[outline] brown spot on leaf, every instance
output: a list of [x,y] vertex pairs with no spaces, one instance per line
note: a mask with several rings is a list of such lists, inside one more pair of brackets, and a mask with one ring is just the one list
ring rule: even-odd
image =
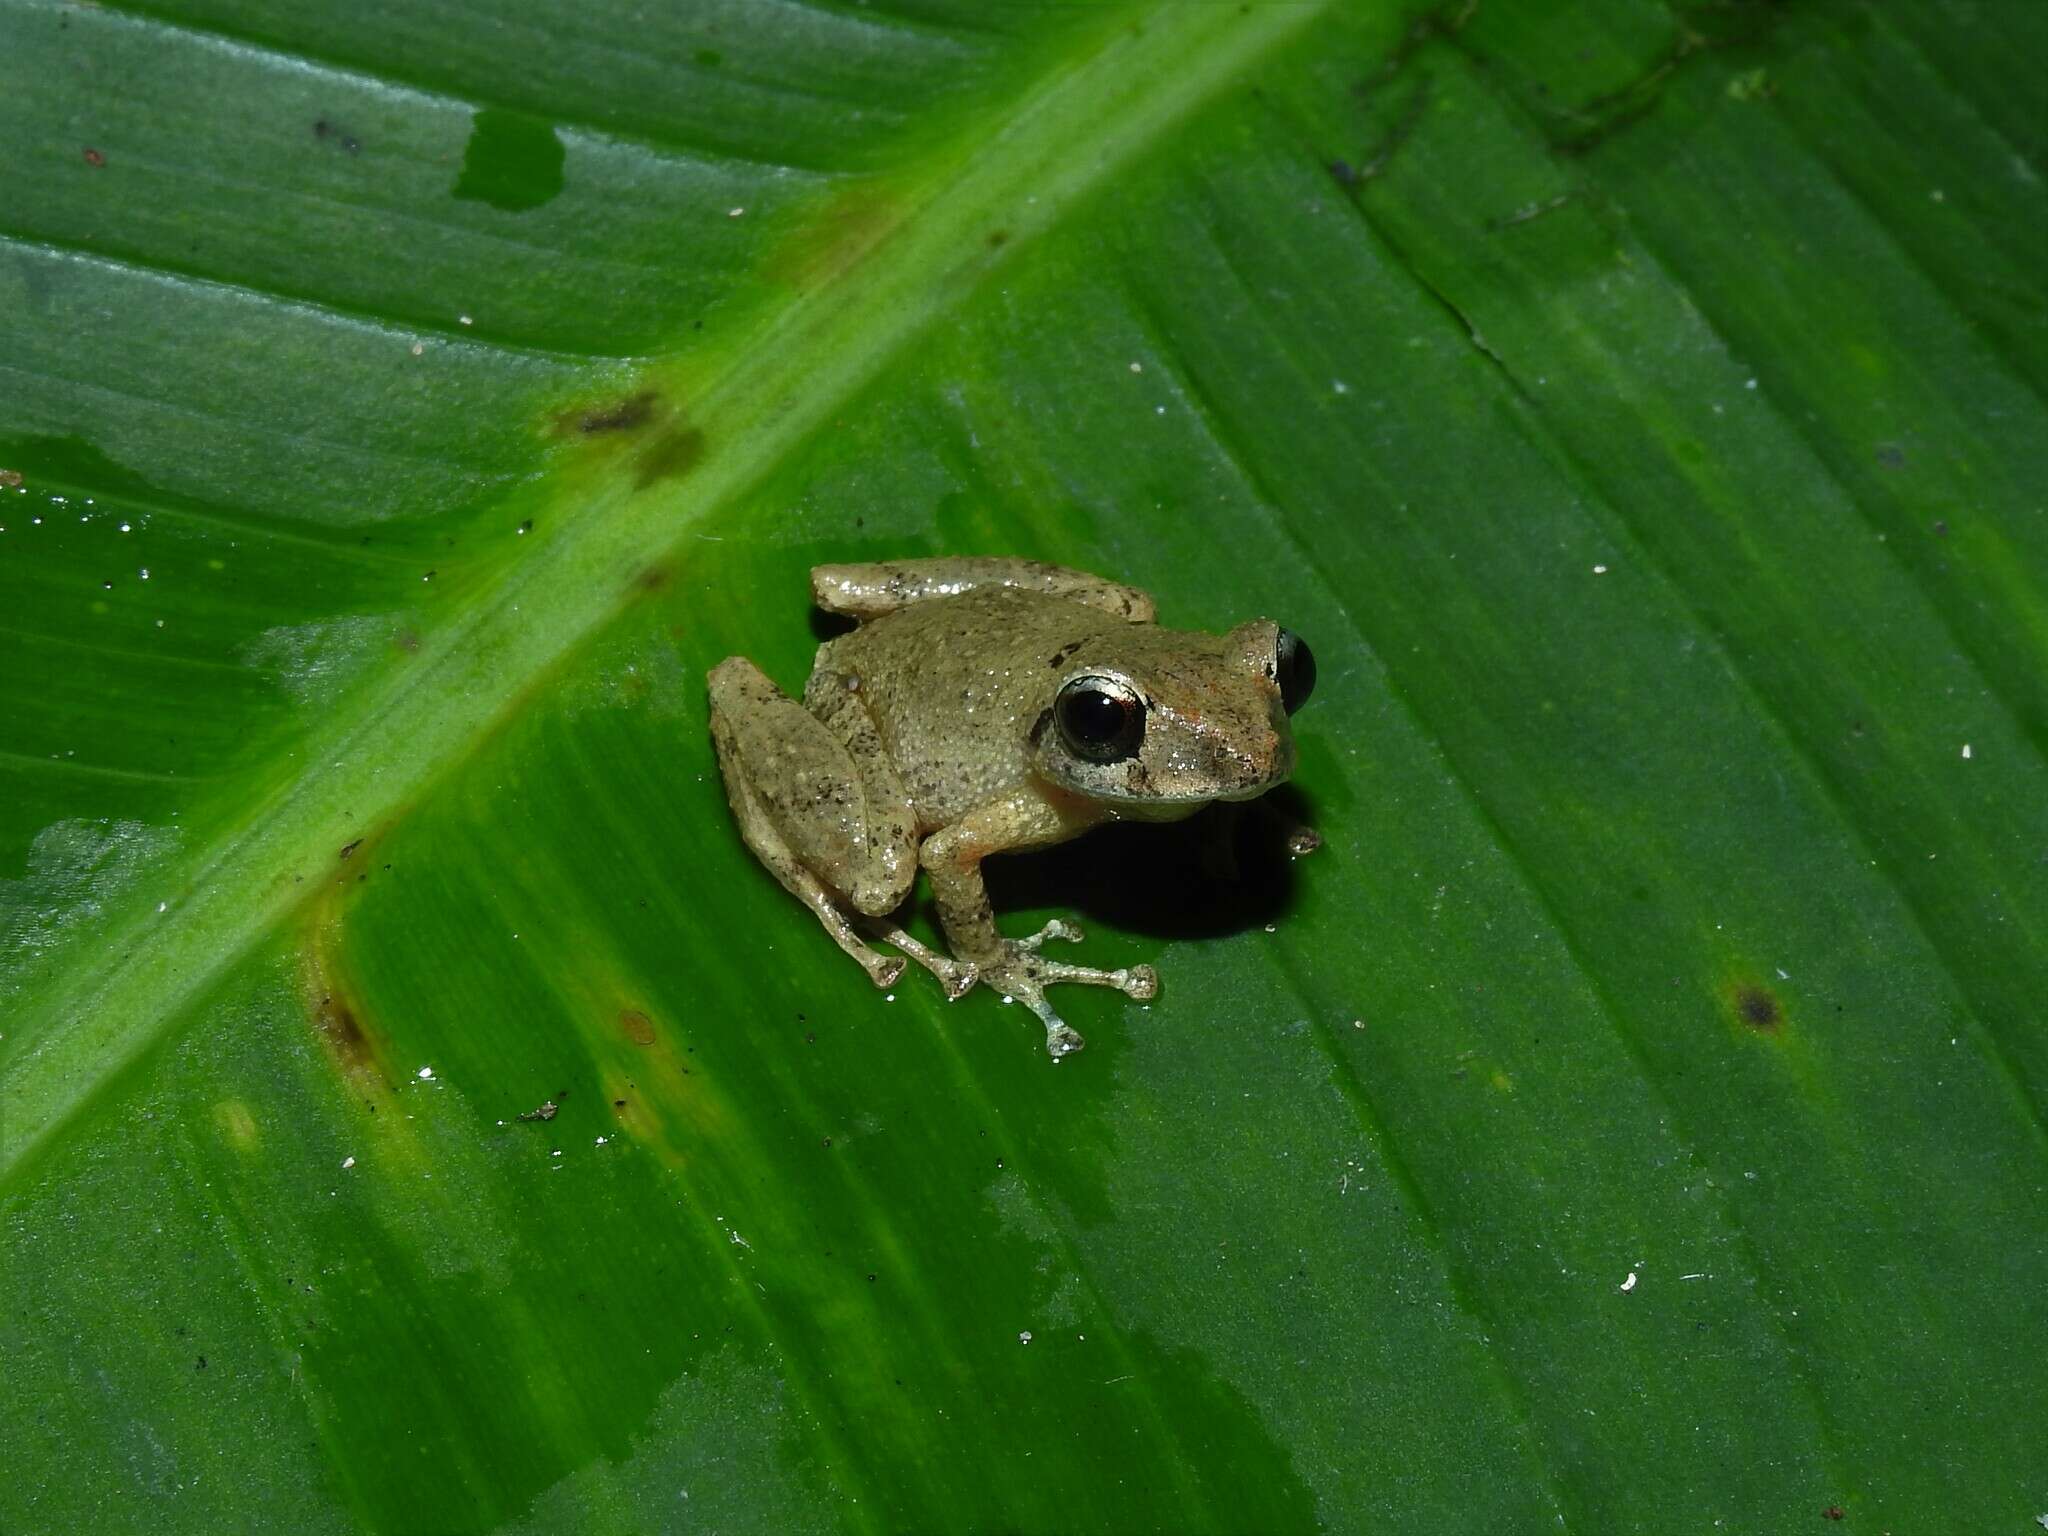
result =
[[372,1024],[354,994],[353,984],[334,950],[340,936],[336,907],[343,897],[331,893],[315,902],[299,956],[300,986],[312,1031],[341,1074],[368,1103],[388,1091],[381,1046]]
[[641,426],[653,418],[660,396],[653,390],[644,390],[626,398],[576,412],[567,413],[575,431],[586,436],[629,431]]
[[344,861],[348,860],[361,846],[364,839],[358,838],[343,846],[339,852],[339,858]]
[[1009,239],[1008,231],[1003,229],[996,229],[990,231],[986,238],[986,243],[990,250],[1000,249]]
[[1781,1028],[1783,1020],[1782,1007],[1774,994],[1761,984],[1753,981],[1737,983],[1730,997],[1737,1017],[1747,1028],[1764,1033],[1775,1033]]
[[654,1023],[645,1012],[635,1009],[620,1010],[618,1021],[621,1030],[634,1044],[645,1047],[655,1044],[657,1033]]
[[801,290],[810,290],[841,277],[875,249],[900,225],[906,210],[901,197],[872,179],[848,184],[782,241],[766,262],[771,276]]
[[706,438],[700,429],[684,425],[677,425],[659,434],[640,457],[636,478],[636,488],[643,489],[660,481],[685,475],[703,458]]
[[641,592],[650,593],[660,592],[670,581],[670,572],[665,566],[653,565],[645,568],[634,578],[633,586]]
[[95,169],[104,167],[106,159],[103,153],[96,148],[87,146],[83,151],[83,158],[88,166]]
[[0,469],[0,487],[13,488],[20,486],[24,480],[20,472],[10,469]]
[[313,1022],[323,1040],[350,1064],[370,1065],[373,1055],[373,1046],[355,1011],[346,998],[330,991],[320,996],[314,1005]]
[[520,1113],[517,1117],[522,1122],[542,1122],[551,1121],[559,1111],[558,1097],[566,1096],[566,1092],[556,1098],[550,1098],[532,1110]]

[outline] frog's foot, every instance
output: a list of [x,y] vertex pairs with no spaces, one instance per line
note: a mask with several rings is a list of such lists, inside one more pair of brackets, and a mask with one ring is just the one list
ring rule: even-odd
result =
[[1085,1039],[1059,1017],[1044,997],[1046,986],[1064,983],[1112,986],[1135,999],[1149,999],[1158,993],[1157,971],[1146,965],[1108,970],[1067,964],[1045,958],[1038,948],[1047,939],[1078,940],[1081,931],[1074,925],[1055,920],[1038,934],[1022,940],[1004,940],[1002,960],[979,967],[978,979],[1005,998],[1023,1003],[1044,1023],[1048,1054],[1057,1060],[1083,1048]]

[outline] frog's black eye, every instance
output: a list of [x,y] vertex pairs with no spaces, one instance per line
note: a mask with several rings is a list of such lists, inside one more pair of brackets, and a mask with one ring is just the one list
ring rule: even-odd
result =
[[1276,647],[1275,679],[1280,689],[1284,708],[1291,716],[1311,697],[1316,677],[1316,665],[1310,648],[1294,633],[1283,628],[1278,631]]
[[1145,719],[1142,703],[1127,686],[1108,678],[1082,677],[1071,680],[1060,691],[1054,703],[1054,718],[1064,744],[1077,756],[1094,763],[1109,764],[1135,756],[1143,739]]

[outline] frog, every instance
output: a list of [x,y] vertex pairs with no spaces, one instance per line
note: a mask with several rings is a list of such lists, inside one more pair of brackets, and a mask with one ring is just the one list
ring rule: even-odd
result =
[[[1175,822],[1217,802],[1251,801],[1289,779],[1297,761],[1291,721],[1315,686],[1314,655],[1297,635],[1268,618],[1247,621],[1221,635],[1162,627],[1148,592],[1081,571],[1015,557],[948,557],[815,566],[809,577],[815,606],[854,625],[820,644],[800,700],[789,697],[747,657],[728,657],[707,674],[709,728],[730,807],[743,842],[880,989],[894,986],[911,961],[932,973],[950,1001],[981,985],[1026,1006],[1044,1026],[1046,1050],[1056,1063],[1086,1043],[1046,1000],[1047,987],[1066,983],[1113,988],[1138,1001],[1156,996],[1160,981],[1152,965],[1101,969],[1053,959],[1044,945],[1083,939],[1079,924],[1057,918],[1026,938],[999,931],[981,867],[988,857],[1057,845],[1114,821]],[[927,877],[948,954],[907,933],[900,919],[921,869]]]

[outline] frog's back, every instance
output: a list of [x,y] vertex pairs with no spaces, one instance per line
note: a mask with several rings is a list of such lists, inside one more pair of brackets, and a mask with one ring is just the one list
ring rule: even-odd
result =
[[943,827],[998,793],[1023,781],[1030,773],[1028,737],[1074,647],[1094,635],[1127,627],[1126,621],[1079,602],[1035,592],[993,589],[916,603],[880,616],[821,646],[809,691],[825,687],[858,687],[881,738],[911,794],[922,831]]

